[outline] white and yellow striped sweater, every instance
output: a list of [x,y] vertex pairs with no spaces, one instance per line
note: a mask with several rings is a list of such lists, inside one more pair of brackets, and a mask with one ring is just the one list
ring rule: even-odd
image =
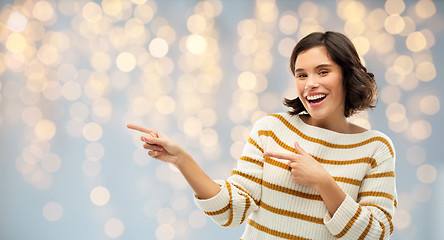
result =
[[[392,216],[397,205],[394,167],[395,163],[395,152],[390,139],[382,133],[372,130],[356,134],[343,134],[312,126],[303,122],[298,115],[292,116],[286,113],[268,115],[256,122],[236,168],[226,181],[216,181],[221,184],[221,192],[213,198],[204,200],[195,199],[196,204],[218,224],[228,227],[236,227],[247,221],[247,227],[241,239],[336,239],[388,239],[393,231]],[[323,165],[347,195],[347,196],[332,218],[318,192],[313,188],[292,182],[287,161],[264,157],[262,152],[295,152],[294,142],[298,142],[301,147]]]

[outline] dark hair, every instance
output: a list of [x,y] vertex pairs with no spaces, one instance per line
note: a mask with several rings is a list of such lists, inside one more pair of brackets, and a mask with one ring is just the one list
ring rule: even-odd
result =
[[[352,42],[344,35],[337,32],[328,31],[324,33],[320,32],[315,32],[308,35],[301,39],[294,48],[290,60],[290,69],[295,76],[295,63],[298,55],[302,52],[317,46],[324,46],[330,59],[340,66],[342,71],[343,85],[346,94],[344,114],[346,118],[351,116],[359,111],[369,108],[374,108],[377,97],[376,93],[377,89],[373,73],[368,72],[361,62],[358,54]],[[288,112],[292,115],[298,114],[306,110],[299,98],[297,97],[294,99],[284,99],[284,105],[291,108]]]

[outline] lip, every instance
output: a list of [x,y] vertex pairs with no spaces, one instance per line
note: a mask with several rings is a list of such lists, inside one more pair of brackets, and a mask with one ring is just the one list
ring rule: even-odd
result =
[[[305,102],[306,102],[308,107],[312,108],[316,108],[320,106],[324,103],[328,96],[329,95],[321,92],[312,92],[314,93],[310,93],[305,96]],[[325,95],[325,98],[321,101],[317,103],[310,103],[307,99],[308,96],[314,96],[319,94],[321,94]]]

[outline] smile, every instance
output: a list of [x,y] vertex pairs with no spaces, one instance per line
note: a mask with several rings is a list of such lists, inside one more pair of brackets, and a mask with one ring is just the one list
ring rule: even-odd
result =
[[309,106],[313,108],[313,107],[317,107],[321,105],[323,103],[327,96],[326,94],[317,94],[315,95],[307,96],[306,99]]

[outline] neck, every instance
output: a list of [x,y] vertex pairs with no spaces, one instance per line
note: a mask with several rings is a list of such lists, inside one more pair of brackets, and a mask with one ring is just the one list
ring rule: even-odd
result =
[[307,124],[332,131],[340,133],[351,133],[351,127],[345,116],[333,118],[323,119],[316,119],[314,118],[309,115],[301,115],[301,119]]

